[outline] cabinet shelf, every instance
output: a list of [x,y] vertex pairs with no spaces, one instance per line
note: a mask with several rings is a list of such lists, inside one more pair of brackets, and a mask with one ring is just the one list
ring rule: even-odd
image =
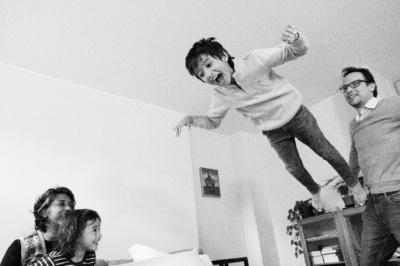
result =
[[330,239],[338,238],[339,237],[335,234],[336,235],[330,235],[317,237],[309,238],[306,239],[306,242],[313,242],[322,241]]
[[[342,211],[338,211],[303,219],[304,220],[299,221],[299,231],[305,259],[307,266],[342,265],[359,266],[359,255],[362,223],[361,214],[365,207],[365,206],[361,207],[358,207],[346,209]],[[342,257],[339,257],[340,262],[313,263],[312,258],[310,256],[311,252],[318,251],[326,247],[330,247],[333,246],[337,246],[340,251]]]
[[345,261],[341,261],[337,262],[323,263],[313,264],[316,266],[332,265],[340,265],[345,264]]

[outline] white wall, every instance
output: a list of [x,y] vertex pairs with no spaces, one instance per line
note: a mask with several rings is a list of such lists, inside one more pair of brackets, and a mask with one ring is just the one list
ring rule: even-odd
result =
[[[250,182],[250,185],[239,187],[245,194],[251,188],[251,198],[243,198],[242,206],[250,206],[254,211],[254,218],[257,222],[256,228],[249,227],[249,236],[256,230],[260,244],[264,265],[268,265],[266,258],[275,259],[273,265],[304,265],[304,261],[294,257],[294,248],[290,244],[291,237],[286,234],[286,226],[290,224],[287,218],[288,210],[292,208],[297,200],[304,200],[311,197],[308,191],[286,171],[283,164],[269,144],[267,138],[260,134],[253,136],[242,133],[232,137],[232,142],[237,149],[232,148],[235,160],[235,165]],[[318,121],[319,126],[327,138],[347,161],[350,147],[350,141],[348,129],[348,122],[356,116],[354,109],[348,105],[342,94],[338,94],[314,106],[309,108]],[[297,141],[299,152],[305,166],[317,182],[321,184],[337,174],[329,164],[304,145]],[[390,82],[382,75],[372,70],[378,86],[379,94],[382,98],[394,95],[394,90]],[[269,242],[264,244],[263,241]]]
[[250,265],[279,265],[279,260],[274,232],[274,226],[272,223],[270,206],[271,202],[269,196],[269,190],[272,188],[267,184],[268,180],[273,178],[266,168],[268,162],[263,160],[266,149],[264,145],[260,146],[255,136],[242,133],[232,137],[232,146],[235,169],[238,180],[238,186],[241,198],[241,205],[246,235],[246,242],[249,254]]
[[[192,155],[193,172],[195,193],[200,246],[204,251],[213,260],[241,257],[247,257],[247,253],[245,239],[245,235],[237,183],[232,157],[230,138],[225,136],[193,128],[190,132],[190,139]],[[203,197],[201,191],[200,175],[199,168],[201,167],[209,168],[218,170],[221,193],[221,198],[207,197]],[[187,135],[185,131],[183,135]]]
[[68,186],[74,193],[77,200],[77,208],[90,208],[98,211],[102,219],[102,228],[103,238],[98,249],[98,257],[105,259],[117,259],[130,258],[127,249],[136,242],[166,251],[170,251],[198,246],[198,236],[192,175],[191,155],[188,135],[177,139],[172,132],[172,127],[181,115],[79,86],[0,64],[0,175],[2,182],[0,189],[1,236],[0,249],[1,257],[14,239],[33,230],[33,216],[30,212],[37,197],[47,189],[56,185]]

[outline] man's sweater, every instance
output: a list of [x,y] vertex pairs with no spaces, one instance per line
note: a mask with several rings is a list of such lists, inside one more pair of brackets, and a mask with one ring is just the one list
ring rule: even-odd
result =
[[349,163],[353,174],[357,175],[360,169],[363,173],[364,183],[369,187],[371,194],[400,190],[400,97],[392,97],[381,100],[377,105],[362,121],[358,122],[355,119],[350,122],[350,134],[352,143]]

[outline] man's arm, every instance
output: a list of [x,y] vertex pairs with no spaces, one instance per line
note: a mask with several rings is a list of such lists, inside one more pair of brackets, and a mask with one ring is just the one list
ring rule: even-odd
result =
[[360,168],[358,162],[358,154],[355,145],[354,141],[352,139],[350,152],[349,159],[349,163],[350,169],[352,174],[357,177],[360,171]]
[[[352,174],[357,178],[360,171],[360,168],[358,162],[358,155],[353,138],[352,140],[350,154],[349,163],[350,169]],[[349,186],[349,188],[354,197],[355,201],[358,205],[364,205],[366,201],[367,195],[365,191],[362,187],[359,181],[357,179],[357,183],[355,185]]]

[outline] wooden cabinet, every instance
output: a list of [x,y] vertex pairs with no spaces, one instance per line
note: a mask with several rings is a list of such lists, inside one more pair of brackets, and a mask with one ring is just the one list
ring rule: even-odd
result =
[[[362,213],[366,206],[350,208],[339,211],[326,214],[303,219],[299,223],[299,231],[306,263],[308,266],[313,265],[336,265],[359,266],[361,249]],[[323,247],[336,246],[336,245],[340,248],[341,254],[339,262],[323,262],[315,263],[311,256],[311,252],[320,251]],[[391,259],[387,265],[396,266],[400,265],[400,259]]]
[[[366,206],[352,208],[304,219],[299,222],[299,231],[304,253],[305,259],[307,265],[359,265],[360,249],[362,223],[361,214]],[[325,247],[331,247],[334,246],[338,246],[339,262],[324,262],[323,259],[319,260],[315,257],[311,257],[311,254],[319,251]]]

